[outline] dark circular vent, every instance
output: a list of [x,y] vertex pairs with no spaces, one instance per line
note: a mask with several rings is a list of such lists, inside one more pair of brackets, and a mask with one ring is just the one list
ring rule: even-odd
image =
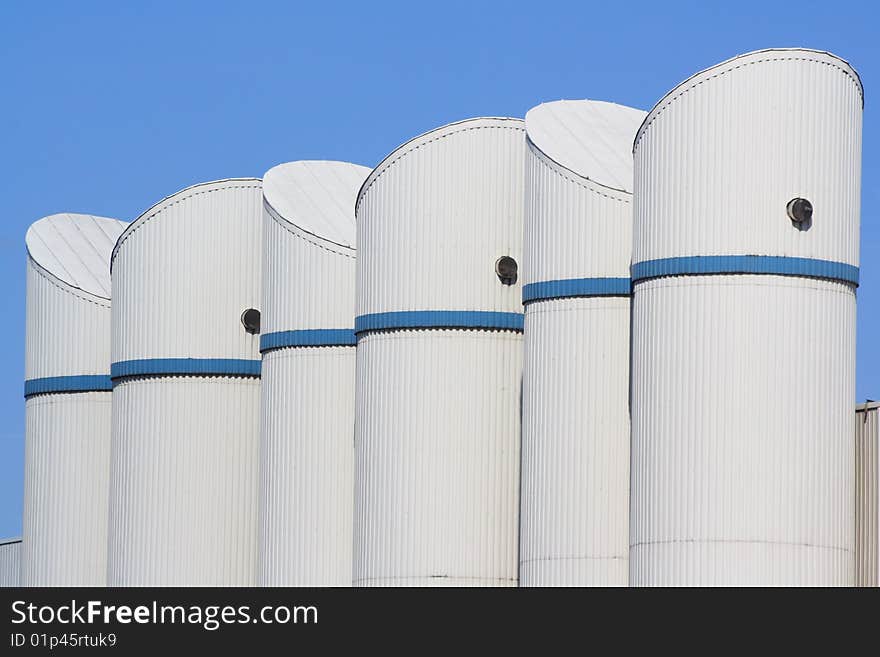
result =
[[260,325],[261,315],[259,310],[251,308],[247,308],[241,315],[241,322],[246,332],[250,334],[260,334]]
[[502,256],[495,262],[495,272],[502,284],[507,285],[512,285],[516,283],[518,274],[518,266],[516,260],[509,256]]
[[798,225],[810,223],[813,215],[813,206],[809,200],[802,198],[794,198],[788,202],[786,209],[791,221]]

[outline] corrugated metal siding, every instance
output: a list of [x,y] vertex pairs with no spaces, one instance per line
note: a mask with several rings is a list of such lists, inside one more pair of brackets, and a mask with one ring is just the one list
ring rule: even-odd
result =
[[355,450],[355,517],[354,584],[396,586],[515,586],[517,582],[521,337],[514,333],[454,330],[376,332],[360,338],[357,349],[357,426]]
[[29,380],[48,377],[78,375],[105,375],[109,373],[110,353],[110,301],[76,289],[51,276],[28,258],[27,266],[25,378]]
[[[352,559],[353,455],[355,352],[353,346],[301,347],[271,351],[263,354],[260,529],[257,582],[264,586],[351,586]],[[355,251],[306,233],[277,214],[267,200],[264,214],[263,335],[284,331],[320,331],[326,329],[349,329],[353,338],[355,290]],[[337,330],[330,337],[341,335]]]
[[12,587],[16,587],[20,586],[20,564],[21,540],[8,541],[0,542],[0,588]]
[[[678,256],[728,254],[780,255],[823,259],[858,265],[861,158],[861,133],[862,95],[851,69],[841,60],[822,53],[794,50],[760,52],[740,57],[703,72],[675,89],[649,113],[635,145],[635,214],[640,225],[634,233],[633,262]],[[811,228],[804,231],[794,229],[786,213],[787,201],[798,196],[809,199],[815,209]]]
[[241,313],[248,308],[260,308],[262,198],[260,181],[248,179],[207,183],[184,190],[162,201],[129,226],[116,246],[112,274],[114,304],[112,350],[113,362],[150,358],[259,358],[259,336],[245,333],[240,322]]
[[302,231],[279,216],[268,205],[264,212],[263,255],[263,310],[261,331],[263,335],[279,331],[311,329],[352,328],[354,321],[355,291],[355,251],[319,239]]
[[632,246],[632,196],[628,193],[612,190],[582,178],[547,159],[532,143],[526,148],[525,227],[523,278],[525,284],[543,281],[597,277],[629,277],[630,254]]
[[[524,586],[553,586],[626,585],[628,581],[629,435],[629,269],[632,238],[632,206],[630,193],[610,189],[552,161],[532,139],[532,126],[544,141],[590,169],[590,174],[603,176],[631,190],[631,155],[627,149],[643,113],[619,106],[568,101],[541,106],[542,113],[530,112],[525,121],[529,135],[525,156],[525,245],[524,280],[528,291],[577,289],[580,293],[608,294],[613,288],[624,297],[570,298],[530,302],[525,306],[525,358],[523,384],[523,432],[520,557],[520,584]],[[608,132],[617,124],[629,124],[629,139],[615,140]],[[585,126],[579,122],[592,111],[606,118]],[[592,285],[571,286],[572,278]],[[539,284],[559,280],[556,287]],[[614,148],[621,140],[627,147]]]
[[263,359],[260,530],[257,583],[268,586],[351,586],[352,565],[353,445],[355,390],[355,350],[352,346],[282,349],[265,354]]
[[880,408],[876,404],[857,409],[855,423],[855,484],[856,488],[855,545],[855,585],[863,587],[869,586],[874,587],[879,585],[878,576],[880,569],[880,550],[878,550],[878,529],[880,529],[880,511],[878,505],[878,485],[880,485]]
[[527,306],[525,334],[525,372],[523,382],[523,423],[520,564],[520,584],[526,586],[624,586],[628,583],[629,483],[629,353],[630,301],[628,297],[597,297],[536,302]]
[[[354,584],[361,585],[515,585],[517,580],[521,335],[511,331],[410,329],[361,333],[358,344],[355,473]],[[440,128],[403,145],[382,162],[366,181],[358,202],[358,315],[412,311],[473,311],[521,320],[521,285],[501,285],[494,271],[496,259],[507,254],[521,262],[524,140],[522,120],[476,119]]]
[[[113,445],[108,576],[111,585],[251,585],[255,582],[259,456],[259,379],[195,375],[116,380],[113,396]],[[159,366],[174,358],[219,359],[208,364],[228,362],[238,374],[256,374],[259,368],[259,336],[246,333],[240,319],[245,308],[260,308],[262,194],[259,180],[245,179],[207,183],[183,190],[156,205],[128,227],[115,248],[113,266],[113,362],[154,359]]]
[[[776,274],[687,275],[644,280],[634,285],[632,349],[632,451],[630,583],[634,585],[852,585],[854,545],[852,406],[855,390],[855,297],[852,284]],[[641,262],[682,256],[751,255],[824,259],[857,265],[862,93],[849,66],[832,56],[806,50],[754,52],[700,73],[676,88],[650,112],[635,142],[634,273]],[[800,230],[787,218],[786,203],[797,195],[810,200],[815,209],[811,225]]]
[[[25,444],[25,488],[23,514],[22,584],[29,586],[99,586],[106,582],[106,552],[110,435],[110,392],[50,393],[29,397],[26,403]],[[85,383],[81,388],[103,387],[110,368],[110,301],[54,277],[31,257],[27,261],[25,376],[31,392],[44,392]],[[94,218],[65,215],[56,219],[57,229],[76,231],[81,220],[97,231],[102,224],[119,233],[124,225],[108,219],[97,225]],[[103,290],[95,280],[102,278],[97,271],[80,275]],[[81,257],[94,259],[93,269],[102,256],[90,250]],[[64,271],[64,257],[51,263],[59,271]],[[48,245],[41,246],[47,258],[52,253]],[[112,243],[103,231],[99,231],[107,246]],[[29,231],[29,240],[37,239],[36,231]],[[63,254],[68,259],[76,257],[76,252]],[[39,387],[37,379],[52,385]],[[84,248],[94,248],[86,240]]]
[[24,494],[22,567],[21,580],[24,586],[103,586],[106,581],[108,490],[110,462],[111,396],[109,392],[35,395],[26,401],[25,486]]
[[633,301],[631,585],[847,585],[852,583],[853,543],[853,451],[851,447],[855,352],[855,297],[848,284],[771,276],[666,277],[637,284]]
[[130,379],[116,385],[113,392],[113,435],[108,566],[108,585],[115,586],[254,586],[258,511],[259,431],[260,384],[258,379],[214,377],[177,377],[156,379]]
[[367,179],[357,206],[358,235],[357,314],[414,310],[485,310],[521,312],[521,285],[500,285],[494,271],[496,259],[509,254],[521,264],[522,242],[524,133],[522,120],[477,119],[447,126],[409,142],[393,153]]

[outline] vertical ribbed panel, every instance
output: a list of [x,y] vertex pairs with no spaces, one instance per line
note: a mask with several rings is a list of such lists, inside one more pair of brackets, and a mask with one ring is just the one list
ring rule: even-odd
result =
[[[624,586],[628,583],[629,435],[629,350],[630,300],[626,297],[566,298],[531,302],[525,306],[525,351],[523,393],[522,478],[520,533],[520,585],[525,586]],[[632,189],[631,142],[644,113],[631,108],[589,101],[562,101],[539,106],[526,115],[524,283],[596,278],[628,279],[632,238],[632,196],[626,190]],[[572,171],[542,149],[546,147],[577,169]]]
[[[251,585],[255,582],[259,459],[259,379],[168,376],[115,382],[113,393],[113,433],[108,568],[109,584],[117,586]],[[188,358],[259,359],[259,336],[247,333],[241,323],[242,311],[260,306],[262,195],[259,180],[245,179],[207,183],[188,188],[158,203],[132,224],[117,243],[113,263],[113,362],[137,359]]]
[[108,487],[110,462],[111,396],[109,392],[37,395],[26,400],[25,488],[24,492],[22,582],[26,586],[103,586],[106,581]]
[[488,310],[521,313],[521,285],[500,285],[494,270],[496,259],[507,254],[521,261],[522,245],[524,131],[521,119],[475,119],[439,128],[402,146],[383,161],[368,178],[361,193],[357,207],[358,237],[357,314],[415,310]]
[[21,540],[0,542],[0,588],[13,587],[17,587],[21,585],[20,575],[21,547]]
[[524,586],[624,586],[628,583],[629,439],[629,416],[628,412],[630,301],[628,297],[600,297],[537,302],[527,305],[525,321],[525,357],[523,387],[523,419],[520,566],[520,584]]
[[[636,282],[633,288],[631,518],[630,584],[635,585],[849,585],[853,584],[854,516],[854,452],[852,444],[852,406],[855,389],[855,294],[851,285],[802,277],[764,274],[687,275]],[[829,54],[796,49],[752,52],[699,73],[669,93],[649,114],[634,144],[634,263],[670,257],[743,254],[822,259],[858,265],[858,240],[862,96],[857,76],[845,62]],[[812,224],[795,226],[786,214],[786,203],[796,196],[813,202]]]
[[351,347],[318,347],[275,350],[264,355],[262,377],[262,417],[260,531],[257,584],[267,586],[350,586],[352,566],[353,443],[355,392],[355,349]]
[[[741,56],[697,74],[674,89],[649,113],[635,143],[635,218],[633,262],[679,256],[729,254],[780,255],[822,259],[858,265],[862,113],[861,87],[854,71],[842,60],[824,53],[800,50],[760,51]],[[812,202],[815,211],[809,231],[794,228],[786,213],[786,203],[797,196]]]
[[259,180],[244,179],[206,183],[183,190],[159,203],[130,225],[117,244],[112,267],[112,280],[114,301],[112,350],[113,362],[151,358],[259,358],[259,336],[245,333],[239,319],[246,308],[260,308],[262,198]]
[[267,206],[264,212],[263,296],[261,333],[265,334],[279,331],[313,329],[353,328],[355,295],[355,251],[317,238],[304,232],[278,215],[271,207]]
[[553,280],[598,277],[629,277],[630,254],[632,246],[632,197],[629,193],[613,190],[585,179],[547,159],[533,144],[529,143],[525,155],[525,229],[523,275],[524,284]]
[[[266,586],[351,586],[352,569],[353,443],[355,405],[355,350],[353,346],[286,347],[263,353],[260,500],[257,583]],[[369,169],[343,162],[294,162],[272,168],[264,177],[263,333],[353,329],[355,296],[355,250],[347,245],[355,244],[354,199]]]
[[27,264],[27,289],[25,367],[25,378],[29,380],[47,377],[79,375],[109,375],[110,353],[110,301],[74,288],[51,276],[29,258]]
[[258,508],[257,497],[260,380],[217,377],[174,377],[129,380],[115,386],[113,393],[113,437],[108,564],[108,583],[112,586],[250,586],[254,584]]
[[[355,443],[354,585],[517,585],[519,460],[522,351],[522,335],[505,331],[426,329],[360,333],[357,350],[357,401]],[[522,260],[524,122],[513,119],[474,119],[438,128],[403,145],[381,162],[364,184],[358,203],[357,315],[415,310],[521,312],[521,284],[503,285],[494,272],[496,260],[503,255]]]
[[655,279],[637,284],[633,301],[631,585],[849,585],[853,582],[854,470],[852,438],[855,350],[855,296],[849,284],[772,276],[698,276]]
[[878,587],[878,574],[880,574],[880,550],[878,550],[878,530],[880,530],[880,506],[878,506],[878,487],[880,481],[880,410],[876,405],[857,409],[855,423],[855,446],[856,454],[855,487],[856,499],[855,534],[855,585],[862,587]]
[[[25,483],[21,559],[21,583],[26,586],[100,586],[106,583],[106,555],[111,401],[109,392],[53,393],[32,396],[26,402],[25,433]],[[28,232],[26,329],[25,380],[110,374],[110,300],[79,287],[85,281],[102,294],[107,293],[110,247],[126,225],[115,220],[76,215],[59,215],[36,222]],[[61,275],[70,275],[70,282],[54,276],[46,267]],[[36,253],[44,262],[33,260]]]
[[364,586],[515,586],[517,581],[521,336],[508,332],[432,330],[373,333],[361,338],[357,349],[357,425],[355,457],[355,511],[354,584]]

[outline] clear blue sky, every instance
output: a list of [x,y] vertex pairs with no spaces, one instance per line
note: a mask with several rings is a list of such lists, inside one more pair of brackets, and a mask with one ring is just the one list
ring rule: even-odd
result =
[[4,320],[0,331],[0,537],[20,534],[23,479],[24,235],[30,222],[60,211],[84,212],[130,220],[162,197],[192,183],[231,176],[259,176],[276,163],[305,158],[340,159],[371,166],[407,138],[444,123],[476,115],[520,116],[543,100],[590,97],[649,109],[666,91],[696,71],[743,52],[772,46],[802,46],[829,50],[849,60],[860,73],[866,90],[862,196],[862,285],[859,291],[858,398],[880,398],[880,187],[877,183],[880,165],[880,79],[880,10],[871,2],[584,2],[357,2],[165,2],[79,2],[5,3],[0,13],[0,130],[0,238]]

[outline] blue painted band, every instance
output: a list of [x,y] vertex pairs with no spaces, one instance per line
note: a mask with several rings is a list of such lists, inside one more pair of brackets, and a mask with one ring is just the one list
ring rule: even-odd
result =
[[260,335],[260,349],[261,353],[277,349],[292,347],[356,346],[356,337],[353,329],[314,329],[312,330],[294,330],[275,332]]
[[355,318],[355,333],[359,334],[368,331],[389,329],[426,328],[487,329],[523,331],[524,319],[523,313],[483,311],[398,311],[363,315]]
[[248,359],[178,358],[152,358],[117,362],[112,364],[110,378],[114,380],[128,377],[145,376],[163,376],[184,375],[207,376],[213,375],[222,376],[259,377],[261,373],[261,361]]
[[715,256],[695,256],[667,258],[634,263],[631,270],[633,283],[646,279],[667,276],[725,274],[760,274],[807,277],[837,280],[859,286],[859,268],[845,263],[808,258],[779,256],[737,255],[717,255]]
[[545,281],[527,284],[523,288],[522,294],[523,304],[543,300],[576,297],[605,296],[629,296],[631,292],[631,282],[629,277],[624,278],[594,278],[568,279]]
[[104,375],[73,375],[67,376],[49,377],[25,380],[24,393],[25,398],[36,395],[54,393],[93,392],[112,391],[112,385],[110,376]]

